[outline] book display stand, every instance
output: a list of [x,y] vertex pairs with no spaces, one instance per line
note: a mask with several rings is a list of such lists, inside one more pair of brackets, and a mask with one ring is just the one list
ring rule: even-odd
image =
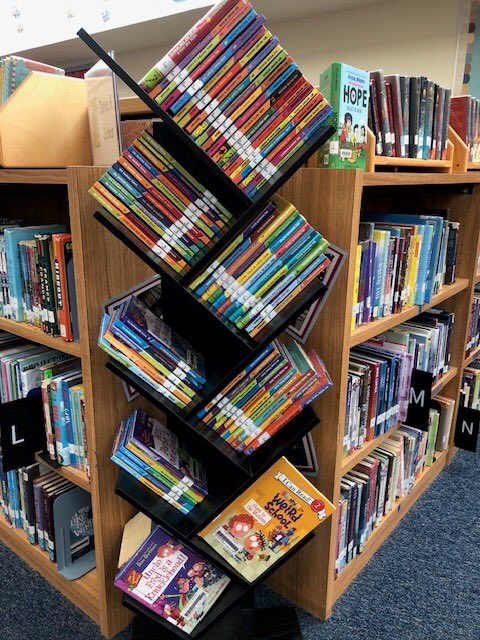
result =
[[[154,127],[154,136],[178,162],[209,189],[235,217],[233,225],[198,261],[186,276],[180,277],[162,263],[104,209],[98,210],[94,217],[162,277],[162,295],[156,311],[161,313],[163,320],[204,356],[207,382],[202,391],[187,409],[180,410],[119,363],[109,360],[107,368],[130,385],[167,416],[167,426],[182,439],[195,445],[195,449],[206,463],[209,495],[185,517],[125,472],[119,472],[116,493],[147,515],[179,540],[209,559],[230,577],[231,582],[224,593],[190,634],[153,613],[139,602],[124,594],[122,603],[140,616],[155,620],[163,637],[179,638],[219,637],[221,620],[239,600],[313,539],[313,533],[305,537],[254,582],[249,582],[196,534],[290,448],[318,424],[319,420],[314,410],[308,406],[250,456],[239,454],[219,436],[196,418],[196,413],[219,393],[253,359],[315,301],[329,293],[319,277],[314,281],[255,338],[219,318],[192,295],[188,286],[211,259],[217,256],[228,244],[265,207],[266,203],[330,136],[334,131],[332,126],[322,127],[310,142],[304,145],[271,181],[250,199],[233,182],[105,51],[82,29],[77,34],[162,121]],[[232,637],[242,637],[239,629]]]

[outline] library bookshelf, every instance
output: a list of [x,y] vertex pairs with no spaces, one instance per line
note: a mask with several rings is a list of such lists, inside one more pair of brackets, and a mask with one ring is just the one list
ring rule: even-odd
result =
[[[449,371],[433,386],[432,393],[458,400],[463,369],[475,356],[475,352],[465,360],[467,330],[475,282],[480,233],[480,175],[473,172],[456,173],[439,171],[434,172],[399,169],[384,166],[375,172],[305,168],[298,171],[282,189],[281,195],[293,203],[326,238],[347,252],[346,262],[333,291],[306,344],[319,351],[333,380],[333,390],[316,401],[315,408],[322,420],[322,427],[312,433],[320,467],[315,483],[335,505],[339,503],[341,478],[398,428],[398,424],[351,455],[343,457],[343,436],[346,402],[349,352],[350,348],[414,317],[428,308],[439,307],[456,312]],[[358,242],[359,223],[362,214],[377,211],[406,211],[410,208],[448,209],[450,219],[460,222],[456,282],[441,289],[427,305],[410,307],[401,312],[351,330],[355,250]],[[382,521],[369,538],[363,552],[347,565],[336,579],[335,572],[337,522],[334,518],[321,528],[310,545],[293,557],[269,579],[269,585],[320,619],[328,619],[335,602],[370,559],[404,516],[452,458],[454,451],[452,432],[449,450],[435,454],[435,462],[419,476],[410,494],[398,500],[395,507]]]
[[[70,467],[59,467],[39,452],[36,457],[56,472],[90,493],[92,498],[96,555],[96,568],[78,580],[70,581],[63,578],[44,552],[29,543],[23,531],[13,530],[0,515],[0,540],[4,543],[100,626],[103,636],[112,637],[127,625],[131,615],[121,604],[121,596],[113,585],[123,527],[134,511],[115,494],[116,471],[109,458],[114,434],[120,421],[132,408],[126,401],[120,382],[106,370],[104,354],[96,347],[102,302],[152,275],[148,267],[112,235],[95,222],[93,216],[95,205],[87,190],[104,171],[99,167],[73,167],[66,170],[0,170],[0,190],[3,217],[20,217],[25,224],[59,222],[67,224],[71,229],[74,251],[75,274],[80,333],[80,343],[68,343],[59,338],[52,338],[22,323],[0,319],[0,328],[40,344],[57,349],[81,359],[85,394],[87,434],[89,449],[90,476]],[[114,256],[115,260],[107,260],[106,256]]]

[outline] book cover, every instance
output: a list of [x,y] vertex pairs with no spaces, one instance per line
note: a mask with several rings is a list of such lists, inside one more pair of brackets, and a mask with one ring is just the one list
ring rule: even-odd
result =
[[203,530],[199,534],[212,548],[249,581],[253,582],[297,544],[317,526],[334,512],[334,506],[285,458],[281,458]]
[[230,579],[208,561],[186,546],[174,539],[160,527],[156,527],[152,533],[131,558],[125,563],[115,579],[115,585],[123,591],[158,615],[187,633],[191,633],[228,586]]
[[369,91],[369,73],[342,63],[333,63],[320,77],[320,90],[333,109],[331,121],[336,130],[329,142],[325,144],[319,152],[320,166],[327,166],[333,168],[352,168],[365,170],[366,162]]

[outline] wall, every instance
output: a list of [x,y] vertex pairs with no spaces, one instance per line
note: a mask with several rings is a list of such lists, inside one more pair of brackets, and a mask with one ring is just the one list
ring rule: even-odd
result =
[[[370,69],[382,68],[388,73],[400,73],[410,75],[425,75],[446,86],[455,86],[455,93],[461,93],[461,88],[467,40],[470,0],[386,0],[378,4],[326,14],[312,18],[271,25],[272,31],[279,36],[281,42],[290,53],[310,80],[317,82],[321,71],[333,61],[342,61],[361,68]],[[150,49],[118,56],[119,60],[135,78],[139,79],[164,53],[164,49]],[[120,95],[127,95],[128,91],[123,87]]]

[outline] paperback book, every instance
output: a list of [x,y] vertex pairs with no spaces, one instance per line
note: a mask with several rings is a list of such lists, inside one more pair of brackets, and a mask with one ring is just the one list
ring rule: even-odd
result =
[[121,568],[115,579],[115,585],[157,615],[189,635],[209,611],[228,586],[230,579],[211,563],[186,546],[173,538],[158,525],[132,557]]
[[259,578],[313,530],[334,512],[334,506],[285,458],[281,458],[205,528],[199,534],[217,553],[250,582],[254,582]]

